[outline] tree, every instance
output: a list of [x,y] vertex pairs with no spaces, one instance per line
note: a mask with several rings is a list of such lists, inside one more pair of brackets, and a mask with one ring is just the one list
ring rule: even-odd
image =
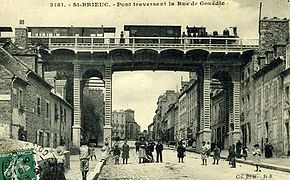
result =
[[102,139],[103,135],[103,117],[104,119],[103,112],[104,101],[103,96],[104,98],[102,91],[98,90],[96,90],[84,89],[83,93],[82,114],[82,129],[81,133],[83,138],[87,140],[94,139],[98,141]]

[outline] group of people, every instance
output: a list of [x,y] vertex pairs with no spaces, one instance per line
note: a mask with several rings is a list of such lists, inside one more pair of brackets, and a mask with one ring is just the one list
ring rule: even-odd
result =
[[[162,153],[163,149],[163,145],[159,139],[157,145],[152,141],[146,142],[144,137],[141,137],[140,140],[135,142],[136,153],[138,154],[139,161],[140,165],[142,163],[154,162],[153,151],[156,150],[156,162],[163,162],[163,158]],[[227,159],[231,168],[236,168],[236,158],[244,158],[245,161],[248,156],[248,149],[244,144],[244,147],[239,139],[236,144],[231,145],[228,150],[228,157]],[[213,149],[211,147],[210,142],[203,141],[200,151],[201,155],[202,165],[207,165],[207,160],[210,155],[211,149],[213,152],[213,164],[219,165],[221,150],[218,144],[214,144]],[[94,147],[90,147],[83,145],[80,148],[80,158],[82,175],[84,180],[86,179],[87,173],[89,169],[89,159],[93,159],[94,156],[96,160],[95,150]],[[125,140],[124,143],[120,148],[117,143],[116,143],[112,150],[115,162],[115,164],[119,164],[120,158],[121,156],[123,160],[123,165],[128,163],[130,148]],[[259,144],[255,144],[252,152],[254,159],[254,163],[256,166],[256,171],[260,171],[261,159],[261,150]],[[186,150],[186,146],[181,140],[176,147],[178,162],[183,164]],[[269,158],[273,156],[273,146],[269,142],[268,138],[266,138],[265,145],[265,157]],[[102,157],[101,161],[106,159],[110,153],[109,143],[106,140],[104,145],[102,149]],[[63,162],[59,156],[60,167],[63,168],[64,167]]]
[[115,146],[113,150],[113,154],[115,159],[115,164],[121,164],[119,163],[120,155],[122,155],[123,163],[123,164],[127,163],[126,164],[128,163],[129,155],[130,148],[128,144],[127,145],[127,141],[124,141],[124,145],[123,143],[122,148],[119,148],[118,144],[115,144]]
[[[231,168],[235,168],[236,166],[236,158],[244,158],[244,160],[246,160],[248,156],[248,149],[244,144],[244,147],[239,139],[235,146],[234,144],[230,146],[228,151],[229,151],[228,157],[229,163],[231,166]],[[262,151],[261,152],[260,146],[259,144],[255,144],[253,149],[252,150],[253,158],[254,156],[253,162],[256,167],[256,171],[260,171]],[[266,137],[264,149],[265,151],[265,158],[271,158],[273,155],[272,151],[274,150],[273,146],[269,143],[269,139],[267,138]]]
[[147,163],[154,162],[154,155],[153,157],[154,147],[156,151],[156,162],[162,162],[163,160],[162,153],[163,149],[163,145],[160,140],[155,146],[155,143],[152,141],[146,142],[144,137],[141,137],[140,140],[135,142],[136,153],[138,153],[139,163]]

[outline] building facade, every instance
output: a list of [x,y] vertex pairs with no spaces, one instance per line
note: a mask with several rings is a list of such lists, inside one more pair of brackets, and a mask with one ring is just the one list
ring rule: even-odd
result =
[[[0,55],[1,75],[1,95],[0,97],[1,115],[6,118],[1,118],[1,132],[3,137],[33,142],[46,147],[55,147],[62,144],[69,148],[71,139],[72,106],[59,96],[53,91],[54,87],[45,80],[44,73],[41,62],[40,57],[33,52],[24,51],[17,48],[14,44],[10,44],[5,51],[2,47],[0,50]],[[58,109],[58,112],[52,111],[52,109]],[[57,107],[52,106],[57,103]]]
[[250,61],[242,68],[241,89],[241,121],[242,139],[244,144],[250,147],[257,143],[264,147],[265,140],[267,137],[274,148],[274,154],[278,156],[284,155],[288,153],[288,144],[289,138],[284,140],[288,133],[289,135],[289,128],[287,122],[288,117],[287,112],[287,89],[288,85],[287,64],[287,58],[286,53],[289,42],[289,22],[287,19],[271,18],[265,18],[260,21],[260,30],[259,49],[254,54],[251,61]]
[[116,110],[112,112],[112,137],[115,138],[119,137],[118,138],[123,140],[125,139],[126,125],[126,114],[123,110],[117,111]]
[[135,140],[139,138],[140,131],[140,127],[136,121],[135,120],[135,114],[134,110],[130,109],[128,109],[124,111],[125,113],[125,119],[126,125],[125,125],[126,127],[125,136],[127,140]]

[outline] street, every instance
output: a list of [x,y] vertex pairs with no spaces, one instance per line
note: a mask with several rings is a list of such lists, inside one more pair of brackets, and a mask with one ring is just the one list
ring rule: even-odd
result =
[[[120,159],[120,165],[115,165],[113,159],[110,157],[106,164],[103,168],[99,176],[99,179],[168,179],[184,179],[205,180],[209,179],[212,180],[216,180],[253,179],[261,179],[266,180],[270,179],[277,180],[283,180],[290,179],[290,173],[267,169],[262,168],[262,172],[255,172],[255,167],[250,165],[243,164],[237,163],[237,168],[230,168],[227,161],[221,159],[219,165],[212,165],[213,160],[211,156],[208,160],[208,165],[206,166],[201,165],[200,155],[195,153],[190,152],[186,152],[186,156],[183,163],[178,163],[175,150],[167,149],[163,150],[163,163],[156,163],[138,164],[138,154],[136,154],[135,149],[131,149],[130,154],[130,158],[127,165],[122,165],[122,159]],[[156,155],[154,152],[154,158]]]

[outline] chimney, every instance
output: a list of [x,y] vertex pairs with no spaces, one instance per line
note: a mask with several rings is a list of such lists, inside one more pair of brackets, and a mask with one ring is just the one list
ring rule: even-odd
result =
[[27,28],[24,24],[24,20],[20,20],[19,23],[19,27],[17,28],[15,28],[15,42],[16,46],[20,48],[21,49],[27,49],[28,43],[28,32]]

